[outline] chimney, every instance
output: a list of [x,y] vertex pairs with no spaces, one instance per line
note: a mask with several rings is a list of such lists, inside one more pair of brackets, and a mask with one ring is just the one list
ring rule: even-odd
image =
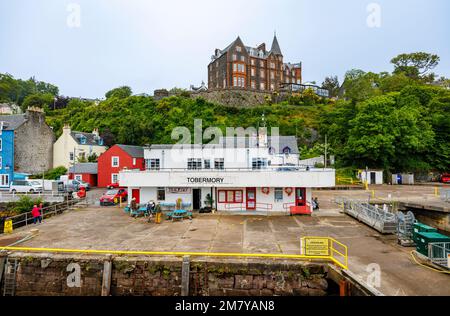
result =
[[94,134],[97,139],[99,136],[99,132],[97,128],[95,128],[92,133],[93,134]]
[[45,114],[43,109],[38,107],[28,107],[26,111],[25,116],[26,120],[30,120],[39,124],[41,124],[45,122]]
[[66,123],[65,125],[64,123],[63,130],[63,134],[69,134],[71,133],[71,129],[70,125]]
[[215,56],[218,57],[220,53],[220,49],[217,49],[216,47],[215,52]]
[[257,48],[257,50],[263,50],[261,51],[266,52],[266,47],[265,43],[260,44]]

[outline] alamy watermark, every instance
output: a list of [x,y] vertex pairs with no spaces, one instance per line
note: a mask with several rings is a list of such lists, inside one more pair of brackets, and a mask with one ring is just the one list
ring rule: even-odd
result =
[[81,26],[81,7],[79,4],[75,3],[71,3],[67,5],[66,10],[69,14],[66,19],[66,23],[69,28],[80,28]]
[[381,26],[381,5],[377,3],[371,3],[367,5],[366,10],[369,15],[367,17],[366,22],[368,27],[371,28],[380,28]]

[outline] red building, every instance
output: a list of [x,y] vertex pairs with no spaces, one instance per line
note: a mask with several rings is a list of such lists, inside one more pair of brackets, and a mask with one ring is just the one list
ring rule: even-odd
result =
[[69,179],[81,180],[90,184],[91,187],[96,187],[97,185],[97,178],[98,168],[97,163],[78,163],[69,168]]
[[145,170],[144,152],[143,147],[126,145],[115,145],[99,156],[98,161],[98,187],[106,187],[110,184],[118,182],[118,173],[125,168],[130,169],[134,169]]

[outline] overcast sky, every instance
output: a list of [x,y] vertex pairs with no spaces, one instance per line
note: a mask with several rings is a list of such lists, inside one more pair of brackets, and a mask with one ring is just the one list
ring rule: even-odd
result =
[[446,0],[380,0],[376,1],[354,0],[302,0],[166,0],[162,1],[134,0],[0,0],[0,72],[7,72],[18,78],[26,79],[32,77],[58,85],[61,95],[91,97],[103,97],[105,92],[117,86],[129,85],[135,93],[153,93],[153,89],[178,87],[189,88],[190,84],[199,85],[203,79],[207,83],[207,67],[215,48],[224,48],[239,35],[246,45],[255,46],[264,42],[270,47],[275,29],[286,62],[302,62],[304,81],[322,82],[325,76],[337,74],[341,80],[347,70],[354,68],[377,72],[393,70],[389,59],[403,52],[425,51],[438,54],[442,59],[436,73],[450,77],[450,2]]

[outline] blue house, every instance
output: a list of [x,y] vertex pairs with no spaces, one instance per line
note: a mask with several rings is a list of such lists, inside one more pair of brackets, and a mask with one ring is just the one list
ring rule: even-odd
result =
[[0,115],[0,190],[9,188],[12,181],[15,180],[25,179],[28,175],[41,173],[51,168],[52,162],[52,149],[54,138],[53,130],[45,123],[45,117],[42,111],[38,109],[29,109],[25,114],[13,115]]

